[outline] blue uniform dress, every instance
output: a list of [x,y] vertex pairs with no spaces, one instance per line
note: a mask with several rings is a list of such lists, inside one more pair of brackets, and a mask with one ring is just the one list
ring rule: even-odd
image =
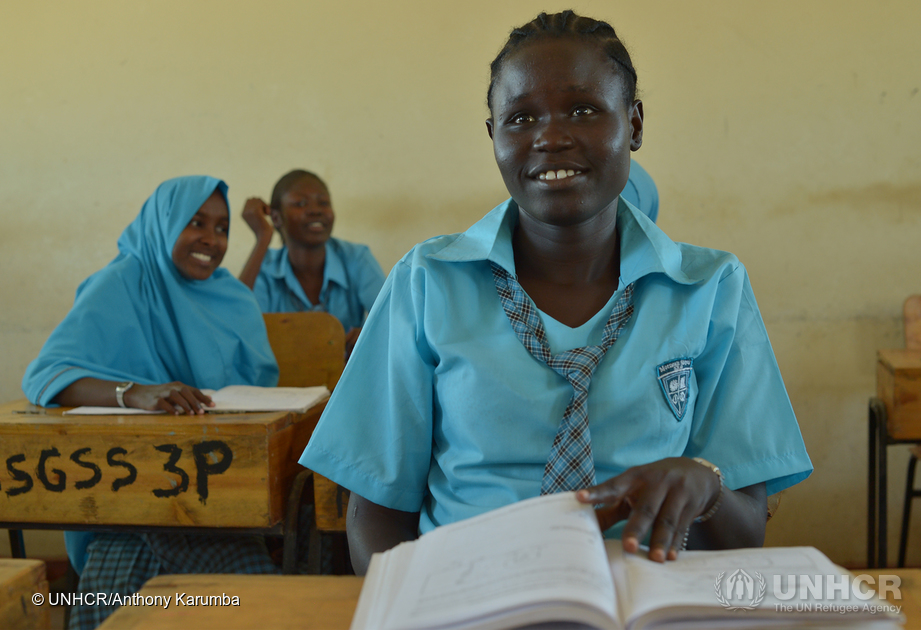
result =
[[[352,356],[299,463],[382,506],[404,511],[421,511],[421,532],[539,494],[544,468],[572,390],[567,381],[528,353],[516,336],[498,299],[489,261],[515,272],[511,238],[519,216],[516,203],[509,199],[464,233],[437,237],[416,246],[394,267],[367,321]],[[719,466],[732,490],[765,481],[769,495],[807,478],[812,468],[744,268],[733,254],[673,242],[639,210],[620,201],[617,224],[622,253],[620,285],[601,314],[574,330],[541,313],[554,352],[599,342],[609,309],[629,283],[635,283],[635,313],[597,368],[589,390],[588,413],[597,480],[601,482],[634,466],[673,456],[703,457]]]
[[[188,280],[179,273],[171,259],[174,244],[195,213],[216,189],[226,198],[227,184],[212,177],[195,176],[170,179],[159,186],[118,240],[119,254],[110,264],[84,281],[78,288],[73,308],[51,335],[24,375],[22,387],[31,402],[53,407],[52,398],[69,385],[84,377],[152,384],[180,381],[199,388],[217,389],[236,384],[275,386],[279,371],[267,337],[264,321],[251,291],[222,267],[205,280]],[[241,537],[65,533],[68,553],[76,570],[81,573],[81,591],[133,593],[149,578],[164,572],[266,572],[275,570],[262,543]],[[93,628],[115,609],[110,606],[76,606],[72,615],[72,627]]]
[[310,302],[294,273],[289,260],[287,248],[268,250],[252,290],[263,312],[291,312],[320,310],[328,312],[338,318],[346,331],[362,326],[383,284],[385,277],[381,268],[367,246],[331,238],[327,241],[323,282],[320,294],[320,303],[315,305]]

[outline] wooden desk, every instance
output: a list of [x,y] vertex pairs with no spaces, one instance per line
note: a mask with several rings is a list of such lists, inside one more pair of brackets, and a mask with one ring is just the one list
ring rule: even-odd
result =
[[[29,629],[50,629],[50,610],[47,601],[49,591],[44,562],[37,560],[15,559],[0,559],[0,627],[6,630]],[[41,594],[46,605],[35,605],[32,598],[37,593]]]
[[877,373],[877,396],[886,405],[888,434],[894,439],[911,440],[921,440],[921,350],[915,349],[878,350]]
[[[173,597],[168,608],[159,607],[135,606],[120,608],[100,626],[99,630],[173,630],[177,628],[220,628],[224,630],[251,630],[256,627],[277,630],[348,630],[357,604],[363,578],[352,576],[176,575],[156,577],[147,582],[138,595]],[[239,606],[175,606],[175,594],[239,597]]]
[[305,413],[283,412],[186,416],[140,415],[64,416],[61,409],[44,409],[23,401],[0,406],[0,527],[16,529],[112,529],[122,525],[191,530],[216,527],[239,530],[272,528],[284,519],[289,487],[301,467],[296,463],[317,422],[326,402],[316,405]]

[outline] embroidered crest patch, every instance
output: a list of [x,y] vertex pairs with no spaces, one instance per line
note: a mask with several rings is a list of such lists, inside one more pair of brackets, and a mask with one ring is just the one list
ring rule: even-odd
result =
[[693,360],[686,358],[672,360],[656,367],[659,382],[666,399],[677,420],[681,421],[686,411],[689,395],[689,384]]

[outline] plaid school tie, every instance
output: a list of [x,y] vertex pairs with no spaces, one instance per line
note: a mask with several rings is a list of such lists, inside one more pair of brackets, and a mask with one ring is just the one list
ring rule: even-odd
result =
[[616,302],[605,326],[601,345],[581,347],[552,356],[544,329],[539,317],[518,281],[499,265],[491,263],[494,280],[501,303],[516,334],[527,350],[537,359],[568,380],[573,388],[573,394],[554,440],[542,480],[541,495],[584,488],[596,484],[587,409],[588,391],[593,373],[608,349],[615,343],[623,326],[633,314],[633,284],[628,285]]

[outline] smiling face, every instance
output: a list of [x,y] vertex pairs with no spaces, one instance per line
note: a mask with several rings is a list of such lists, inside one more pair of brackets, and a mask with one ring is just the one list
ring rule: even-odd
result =
[[182,276],[191,280],[207,280],[220,265],[227,249],[229,225],[229,215],[227,206],[221,193],[216,190],[199,209],[178,237],[172,251],[172,261]]
[[279,231],[287,245],[318,246],[324,245],[331,235],[335,217],[331,203],[330,195],[325,185],[314,177],[307,175],[296,181],[282,196],[280,208],[272,210],[273,223]]
[[642,102],[636,101],[630,106],[625,101],[622,79],[617,68],[596,43],[572,37],[539,39],[522,45],[505,59],[493,89],[491,118],[487,123],[497,163],[508,190],[520,209],[540,221],[562,226],[583,222],[610,208],[615,209],[618,196],[626,184],[630,167],[630,152],[638,149],[642,141]]

